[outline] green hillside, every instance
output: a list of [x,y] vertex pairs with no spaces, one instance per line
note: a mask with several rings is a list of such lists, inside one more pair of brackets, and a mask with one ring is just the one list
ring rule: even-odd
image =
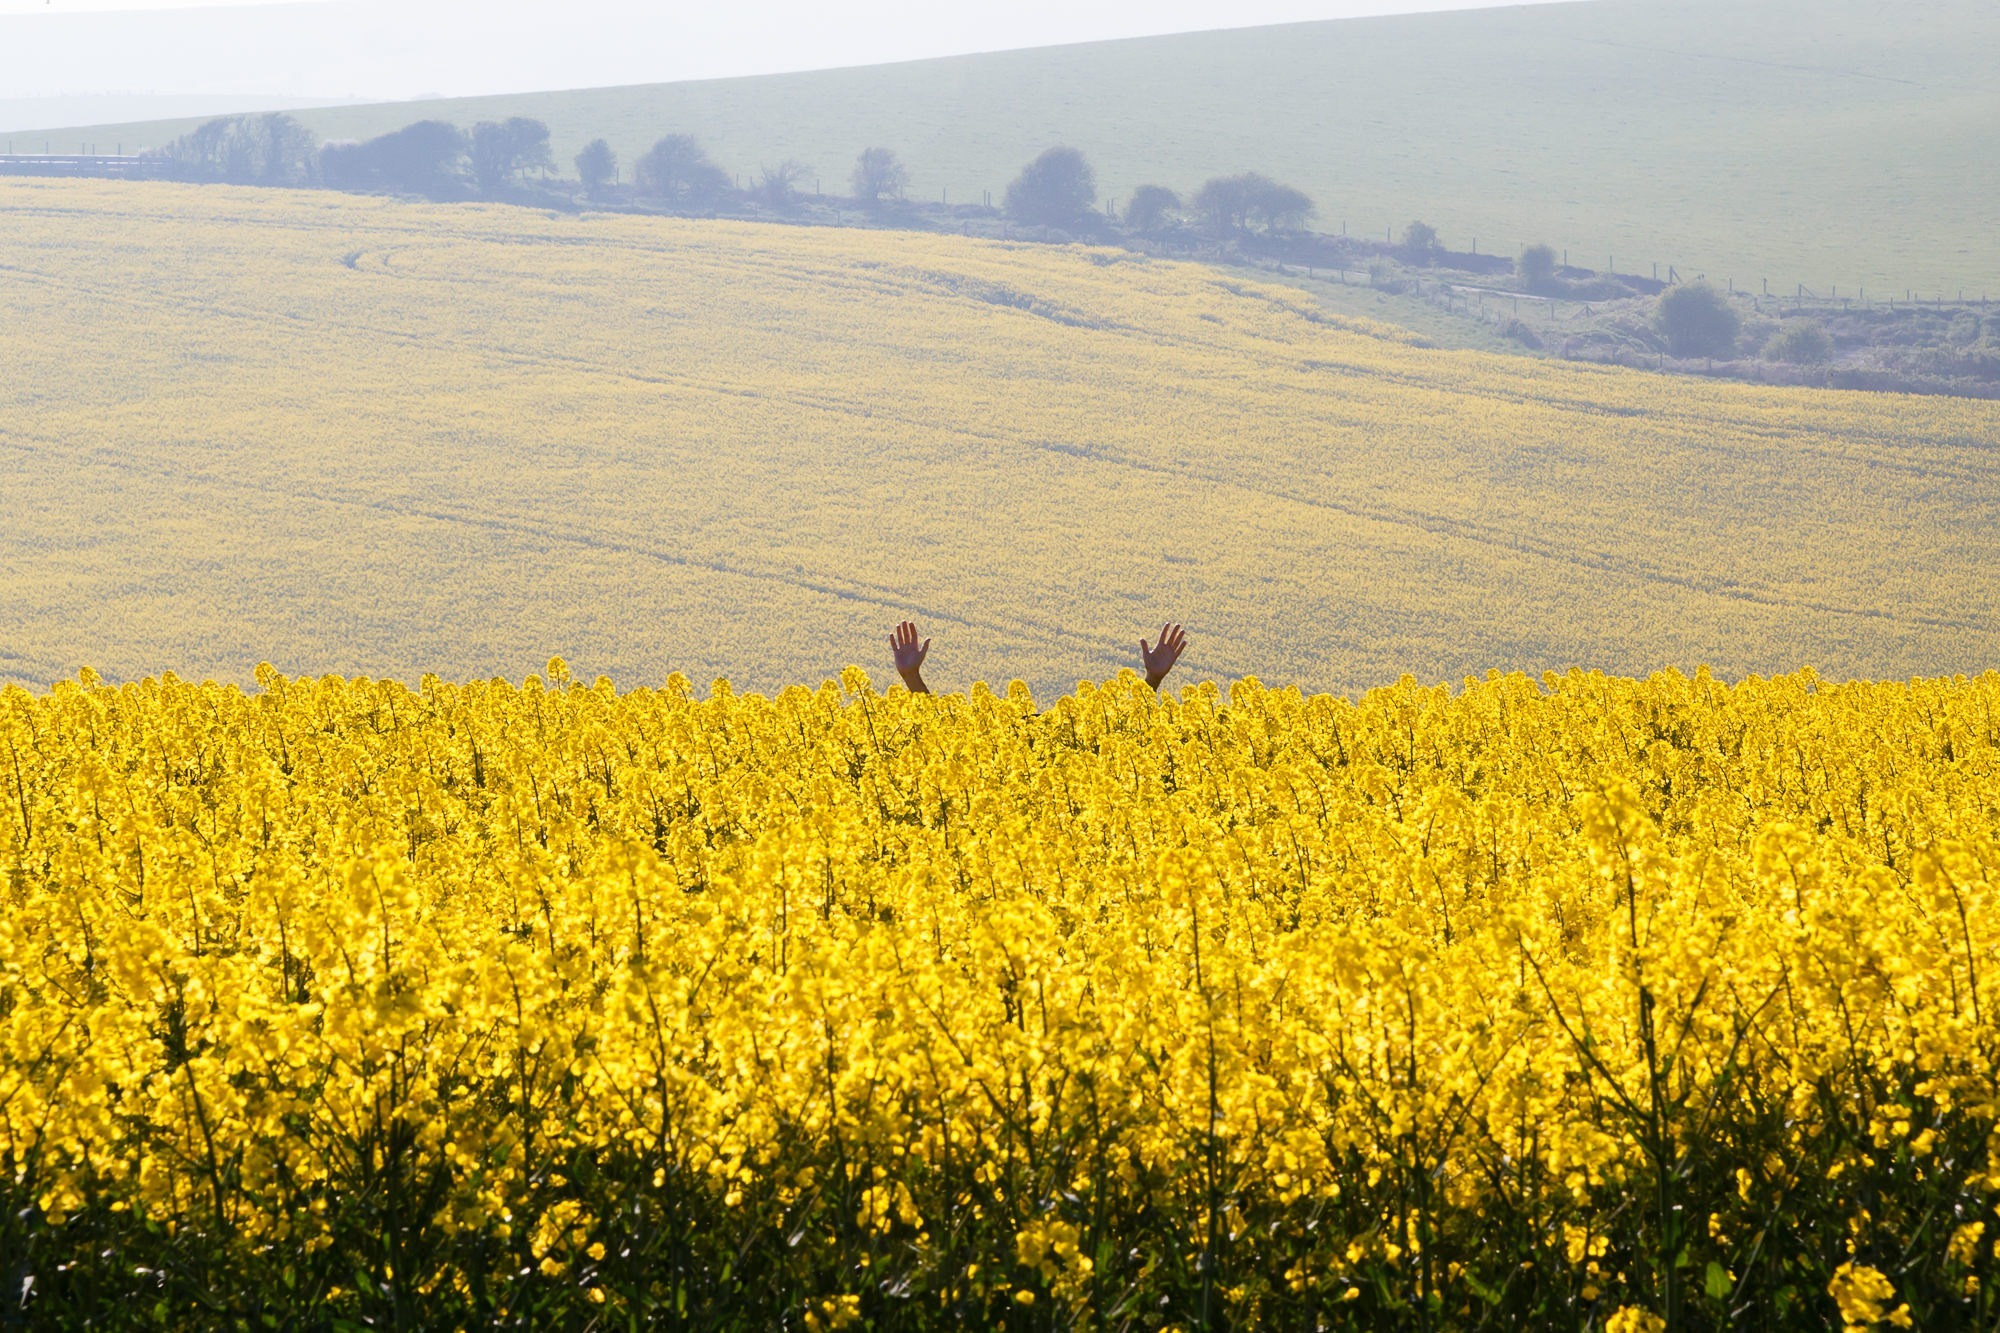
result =
[[[328,137],[364,137],[428,115],[466,122],[518,113],[547,120],[563,165],[590,136],[606,135],[627,162],[662,132],[693,131],[725,165],[744,174],[790,156],[815,166],[829,190],[839,188],[858,149],[877,142],[897,149],[913,170],[912,193],[961,201],[999,193],[1025,158],[1054,141],[1086,149],[1111,200],[1150,180],[1187,189],[1210,174],[1254,167],[1303,187],[1321,203],[1321,227],[1379,234],[1419,216],[1439,227],[1448,245],[1507,253],[1535,238],[1569,249],[1576,263],[1649,273],[1651,263],[1772,286],[2000,294],[2000,254],[1993,243],[2000,188],[1990,145],[2000,118],[2000,8],[1985,0],[1675,0],[1591,0],[1582,3],[1213,32],[783,76],[323,110],[302,117]],[[163,143],[192,121],[34,134],[35,140]]]

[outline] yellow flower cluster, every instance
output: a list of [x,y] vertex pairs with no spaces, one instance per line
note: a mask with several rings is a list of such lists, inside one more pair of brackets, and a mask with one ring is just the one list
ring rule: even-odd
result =
[[1238,683],[1160,699],[1129,674],[1036,708],[1026,693],[877,694],[862,674],[769,697],[572,682],[560,661],[525,685],[286,678],[261,667],[257,692],[164,677],[112,688],[93,678],[0,695],[0,1154],[10,1207],[46,1246],[128,1221],[327,1302],[453,1302],[528,1313],[559,1297],[695,1320],[701,1300],[775,1301],[773,1318],[829,1329],[918,1304],[965,1319],[1206,1325],[1563,1310],[1622,1327],[1689,1327],[1690,1311],[1759,1309],[1810,1326],[1933,1319],[1992,1299],[1982,1218],[2000,1194],[1994,1005],[2000,1004],[2000,676],[1832,686],[1816,678],[1494,676],[1453,689],[1404,682],[1354,701]]

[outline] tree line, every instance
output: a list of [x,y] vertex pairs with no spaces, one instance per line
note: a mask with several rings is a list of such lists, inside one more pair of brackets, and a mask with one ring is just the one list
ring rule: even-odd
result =
[[[304,125],[282,112],[214,119],[161,149],[182,179],[274,186],[416,193],[432,197],[504,197],[535,175],[556,171],[546,123],[522,117],[476,123],[469,131],[443,120],[423,120],[367,140],[318,141]],[[1211,178],[1186,199],[1165,185],[1147,184],[1134,189],[1121,217],[1100,205],[1096,173],[1081,150],[1057,145],[1028,162],[1005,190],[1001,206],[1007,216],[1026,225],[1086,232],[1118,220],[1131,231],[1153,235],[1196,228],[1216,236],[1257,231],[1274,234],[1299,230],[1317,213],[1305,193],[1253,171]],[[679,211],[710,212],[739,201],[782,210],[795,206],[811,169],[791,159],[761,168],[747,188],[712,159],[694,135],[665,134],[630,164],[630,185],[622,185],[618,155],[602,137],[591,142],[572,159],[576,180],[589,196],[602,200],[622,194]],[[864,148],[853,164],[848,183],[854,203],[872,209],[902,199],[912,177],[889,147]]]
[[[281,186],[319,186],[352,191],[406,191],[433,197],[505,197],[526,175],[555,170],[546,123],[523,117],[477,123],[469,132],[443,120],[423,120],[368,140],[320,142],[293,117],[274,113],[213,119],[166,149],[186,178]],[[1088,234],[1117,220],[1130,232],[1157,237],[1192,229],[1214,236],[1295,233],[1316,215],[1315,203],[1303,192],[1253,171],[1211,178],[1185,200],[1166,185],[1146,184],[1135,188],[1120,219],[1100,207],[1096,173],[1081,150],[1057,145],[1028,162],[1007,188],[1001,205],[1006,216],[1027,225]],[[632,163],[630,194],[678,212],[713,212],[736,202],[754,202],[779,212],[792,208],[811,169],[791,159],[761,169],[748,188],[740,188],[692,134],[665,134]],[[1727,300],[1703,283],[1665,293],[1655,319],[1676,357],[1724,354],[1736,338],[1739,319]],[[848,183],[854,203],[872,210],[901,197],[911,180],[908,170],[891,149],[869,146],[855,160]],[[1562,274],[1551,246],[1526,246],[1514,264],[1523,291],[1556,298],[1590,296]],[[605,200],[619,175],[618,158],[606,139],[592,140],[573,160],[576,178],[588,195]],[[1418,220],[1405,229],[1400,253],[1407,262],[1433,264],[1445,253],[1436,229]],[[1787,345],[1786,360],[1806,354]]]
[[[545,122],[521,117],[476,123],[469,131],[439,119],[422,120],[367,140],[322,142],[291,115],[272,113],[213,119],[161,150],[181,179],[287,187],[411,193],[433,198],[547,199],[547,188],[534,178],[557,170]],[[1283,259],[1345,263],[1348,243],[1303,232],[1318,210],[1304,192],[1254,171],[1212,177],[1187,197],[1162,184],[1135,187],[1121,211],[1101,203],[1096,173],[1081,150],[1057,145],[1028,162],[1003,192],[1004,216],[1054,239],[1102,236],[1115,224],[1127,235],[1168,243],[1200,237],[1242,241]],[[798,206],[812,169],[792,159],[760,168],[747,185],[715,162],[694,135],[665,134],[630,163],[629,183],[609,142],[596,138],[572,159],[577,184],[592,201],[701,214],[756,207],[784,213]],[[1651,322],[1676,359],[1736,356],[1743,323],[1731,297],[1698,280],[1659,291]],[[1552,246],[1528,244],[1510,265],[1518,291],[1552,300],[1595,301],[1641,294],[1626,278],[1566,267]],[[912,175],[892,149],[874,145],[859,152],[847,180],[850,204],[882,215],[903,199]],[[1413,220],[1387,251],[1409,265],[1506,269],[1505,259],[1449,254],[1434,226]],[[1834,356],[1833,341],[1819,322],[1795,318],[1762,344],[1764,360],[1817,366]],[[1371,281],[1397,290],[1401,281],[1384,258],[1371,262]]]

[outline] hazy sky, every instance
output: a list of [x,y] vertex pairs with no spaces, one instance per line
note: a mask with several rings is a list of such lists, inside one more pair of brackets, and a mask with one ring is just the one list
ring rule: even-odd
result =
[[0,100],[147,93],[394,99],[433,94],[449,96],[693,79],[861,64],[1127,36],[1391,13],[1486,7],[1494,0],[1074,0],[845,0],[740,0],[700,3],[629,0],[305,0],[299,3],[235,3],[192,9],[157,0],[0,0]]

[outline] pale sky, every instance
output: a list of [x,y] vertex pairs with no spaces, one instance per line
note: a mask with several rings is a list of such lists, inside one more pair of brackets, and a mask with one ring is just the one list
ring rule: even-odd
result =
[[169,0],[0,0],[0,101],[148,94],[391,100],[427,95],[457,96],[696,79],[833,67],[1121,37],[1358,16],[1493,6],[1493,0],[945,0],[737,0],[733,3],[621,0],[315,0],[277,4],[238,0],[202,8],[177,7]]

